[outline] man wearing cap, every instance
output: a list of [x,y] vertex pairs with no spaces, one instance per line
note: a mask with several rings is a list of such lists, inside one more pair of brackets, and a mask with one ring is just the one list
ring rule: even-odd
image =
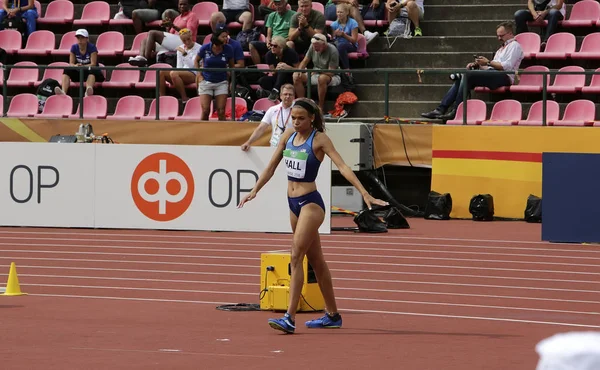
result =
[[312,36],[317,33],[323,33],[325,29],[325,16],[320,12],[312,9],[312,0],[298,0],[298,12],[292,17],[288,37],[288,46],[296,50],[297,53],[301,55],[306,53],[309,48]]
[[[312,61],[315,69],[327,69],[334,70],[339,69],[339,56],[337,48],[333,45],[328,43],[325,34],[317,33],[312,37],[310,46],[304,58],[297,69],[306,69],[308,64]],[[341,82],[341,78],[339,74],[335,74],[331,72],[326,72],[320,73],[316,72],[311,74],[311,86],[318,85],[318,104],[322,111],[324,111],[325,100],[327,92],[328,86],[338,86]],[[305,96],[305,90],[304,86],[307,82],[307,73],[295,72],[293,78],[297,96],[300,98]]]
[[[32,33],[36,31],[36,21],[38,17],[37,9],[35,8],[35,4],[33,0],[16,0],[12,1],[8,0],[0,0],[0,30],[4,29],[3,24],[4,19],[8,16],[8,18],[20,17],[26,20],[26,29],[25,36],[28,37]],[[12,3],[12,8],[8,7],[7,3]]]
[[295,12],[287,8],[288,6],[287,0],[273,0],[276,8],[276,11],[268,15],[264,26],[267,28],[266,42],[254,41],[251,42],[249,48],[252,60],[256,64],[261,63],[263,58],[271,47],[271,41],[274,36],[281,36],[287,39],[289,32],[291,20]]

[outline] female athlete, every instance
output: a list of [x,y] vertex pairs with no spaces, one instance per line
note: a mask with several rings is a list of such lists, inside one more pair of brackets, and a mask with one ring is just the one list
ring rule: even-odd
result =
[[344,162],[329,137],[325,134],[322,114],[318,106],[311,100],[302,98],[295,101],[291,111],[293,128],[286,130],[279,142],[274,154],[267,167],[260,176],[254,188],[241,201],[238,208],[255,198],[258,192],[271,178],[280,161],[284,158],[288,177],[288,199],[293,237],[291,253],[291,267],[290,298],[288,309],[283,318],[267,320],[272,328],[291,334],[295,332],[295,317],[304,281],[303,260],[306,255],[316,275],[318,284],[324,298],[326,313],[323,317],[306,322],[307,328],[340,328],[342,324],[342,316],[338,313],[330,271],[323,255],[318,230],[324,220],[325,206],[322,198],[316,187],[315,181],[321,163],[325,155],[329,156],[344,177],[362,194],[364,201],[369,208],[373,205],[386,206],[387,202],[372,197],[364,188],[353,172]]

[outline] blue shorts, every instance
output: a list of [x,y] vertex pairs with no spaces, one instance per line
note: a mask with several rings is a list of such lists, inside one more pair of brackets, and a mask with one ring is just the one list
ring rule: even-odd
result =
[[290,210],[298,217],[299,217],[301,209],[304,206],[311,203],[314,203],[318,205],[325,211],[325,206],[322,198],[319,192],[315,190],[315,191],[309,193],[302,196],[296,197],[288,197],[288,202]]

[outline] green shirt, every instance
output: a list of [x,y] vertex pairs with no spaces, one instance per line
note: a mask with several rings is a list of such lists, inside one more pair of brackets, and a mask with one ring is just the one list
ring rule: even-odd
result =
[[292,10],[287,10],[285,14],[281,16],[278,12],[274,12],[268,15],[267,19],[265,24],[266,28],[272,28],[272,36],[281,36],[287,38],[289,34],[289,31],[292,18],[296,12]]

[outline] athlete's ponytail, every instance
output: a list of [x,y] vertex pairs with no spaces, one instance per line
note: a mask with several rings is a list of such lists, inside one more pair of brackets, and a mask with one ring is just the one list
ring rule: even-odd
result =
[[314,120],[313,118],[312,124],[313,128],[323,133],[325,129],[323,115],[320,108],[313,100],[305,98],[299,98],[294,101],[294,106],[299,106],[305,109],[309,114],[314,115]]

